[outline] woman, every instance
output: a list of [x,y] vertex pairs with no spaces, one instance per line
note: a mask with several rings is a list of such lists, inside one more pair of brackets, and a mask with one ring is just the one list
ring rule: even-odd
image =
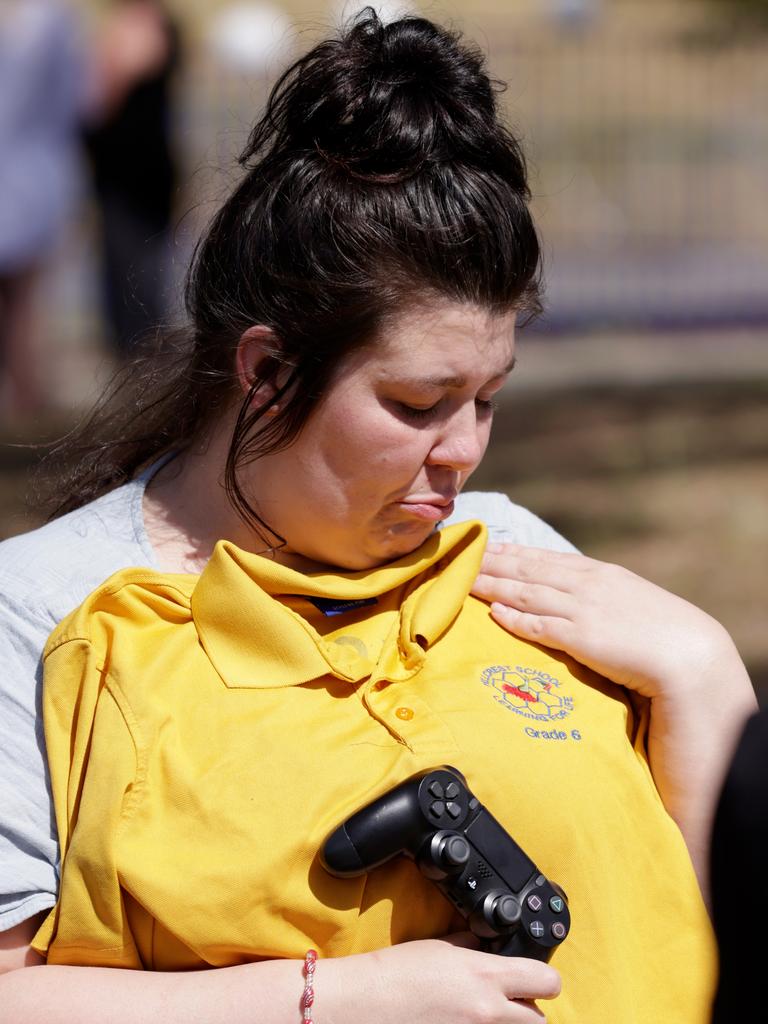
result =
[[[512,367],[515,318],[534,304],[538,247],[526,204],[525,177],[517,146],[497,122],[492,91],[476,56],[425,21],[411,19],[383,28],[368,15],[339,40],[320,45],[284,76],[244,158],[257,161],[213,223],[197,254],[187,297],[197,342],[190,365],[143,402],[143,420],[117,456],[88,475],[76,503],[163,455],[179,454],[155,472],[143,503],[153,548],[165,571],[203,574],[178,579],[176,606],[164,573],[122,579],[140,616],[156,583],[171,619],[180,616],[171,644],[189,634],[191,604],[207,591],[212,636],[240,635],[215,628],[219,608],[226,623],[249,608],[238,587],[266,569],[283,601],[263,605],[265,623],[304,621],[347,666],[349,681],[362,644],[377,650],[384,629],[426,582],[450,586],[456,605],[428,601],[412,621],[426,624],[408,636],[410,657],[451,633],[450,608],[497,644],[509,643],[476,603],[461,600],[479,566],[482,531],[474,525],[431,536],[484,452],[490,426],[490,403]],[[733,675],[733,719],[751,705],[739,661],[722,632],[668,595],[658,611],[649,585],[576,558],[570,563],[506,549],[491,555],[477,591],[518,608],[517,632],[574,652],[635,688],[654,703],[649,753],[658,787],[694,848],[709,810],[712,777],[700,777],[697,744],[716,738],[718,766],[731,735],[698,709],[680,713],[713,683],[702,667],[717,659],[719,674]],[[180,1019],[193,1011],[210,1020],[293,1020],[301,987],[301,961],[259,944],[266,961],[199,973],[194,952],[163,923],[158,950],[176,949],[171,973],[49,966],[8,975],[3,996],[15,1015],[33,1019]],[[558,974],[546,965],[494,957],[466,947],[465,939],[423,939],[373,951],[336,953],[318,968],[318,1012],[340,1021],[364,1011],[375,1020],[536,1020],[541,1014],[529,1001],[557,994]],[[617,741],[645,803],[675,864],[694,946],[705,959],[708,943],[681,839],[660,810],[641,751],[627,746],[627,729],[641,742],[645,721],[616,690],[561,658],[578,691],[613,718],[605,746]],[[616,630],[622,656],[580,629],[592,578],[599,608],[611,606],[600,591],[607,585],[618,609],[649,600],[644,617],[676,646],[689,628],[668,625],[685,614],[700,638],[688,657],[695,680],[681,687],[674,654],[624,651],[626,626]],[[359,610],[348,639],[303,598],[317,596],[318,577],[338,592],[383,579],[373,612]],[[103,622],[106,589],[70,619],[49,647],[50,678],[82,673],[73,653],[78,623]],[[594,1001],[610,988],[605,1019],[631,1020],[633,962],[604,986],[605,961],[589,967]],[[409,703],[389,710],[386,751],[398,753],[423,722]],[[116,741],[114,765],[125,766],[126,735],[97,732]],[[277,782],[286,775],[279,757],[259,760]],[[427,889],[420,890],[438,924],[450,925]],[[157,647],[174,673],[182,663],[162,641]],[[467,728],[472,709],[460,702],[454,728]],[[35,944],[59,939],[54,916]],[[532,732],[508,700],[500,712]],[[706,998],[707,977],[694,980],[697,1006]],[[544,765],[541,729],[529,756]],[[301,685],[284,691],[293,695],[330,691]],[[298,733],[300,745],[312,752],[313,735]],[[445,737],[427,752],[436,757],[447,749]],[[491,695],[496,681],[492,671],[482,684]],[[277,656],[288,660],[293,647],[276,646]],[[296,739],[284,722],[276,734]],[[535,775],[522,788],[535,795]],[[59,806],[68,800],[56,783]]]

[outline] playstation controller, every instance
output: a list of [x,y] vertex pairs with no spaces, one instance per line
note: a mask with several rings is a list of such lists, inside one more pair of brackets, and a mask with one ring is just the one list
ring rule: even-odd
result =
[[485,941],[492,952],[547,961],[569,932],[570,920],[567,898],[561,887],[548,880],[469,789],[462,774],[448,765],[415,775],[352,815],[327,838],[322,851],[323,866],[334,876],[347,877],[363,874],[402,853],[414,860],[424,876],[433,881],[467,921],[472,932]]

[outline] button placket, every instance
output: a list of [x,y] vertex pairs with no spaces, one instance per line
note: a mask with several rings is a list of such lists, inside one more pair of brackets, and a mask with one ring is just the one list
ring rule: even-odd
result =
[[414,752],[422,752],[426,755],[431,751],[435,751],[435,756],[446,758],[454,755],[457,749],[455,737],[444,720],[426,703],[418,695],[420,673],[424,670],[423,652],[418,664],[408,670],[397,657],[391,657],[394,652],[394,645],[390,650],[390,658],[382,658],[377,670],[366,683],[361,695],[363,702],[371,716],[377,720],[400,742]]

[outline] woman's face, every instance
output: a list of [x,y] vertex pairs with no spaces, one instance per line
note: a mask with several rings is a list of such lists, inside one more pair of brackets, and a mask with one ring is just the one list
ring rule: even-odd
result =
[[317,563],[353,570],[372,567],[402,556],[417,548],[452,510],[453,500],[484,455],[491,429],[493,396],[504,384],[514,360],[514,313],[496,317],[478,308],[444,300],[407,311],[378,342],[353,353],[341,364],[334,382],[290,448],[253,462],[245,486],[260,516],[288,542],[277,556],[298,555]]

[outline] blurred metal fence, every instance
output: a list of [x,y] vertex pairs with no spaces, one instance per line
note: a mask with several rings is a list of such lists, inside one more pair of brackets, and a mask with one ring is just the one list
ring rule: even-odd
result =
[[[546,249],[548,312],[542,326],[557,329],[615,326],[678,326],[768,324],[768,35],[728,36],[710,8],[695,0],[652,0],[592,3],[484,7],[482,13],[456,19],[488,52],[492,73],[509,84],[503,99],[512,122],[522,131],[531,162],[536,211]],[[188,80],[196,85],[187,95],[187,120],[201,142],[215,127],[217,165],[227,166],[266,92],[269,75],[247,81],[203,59]],[[226,187],[227,176],[215,171],[207,187],[212,195]]]
[[[682,327],[768,324],[768,36],[723,36],[706,5],[696,0],[591,0],[589,18],[555,18],[556,0],[512,6],[491,3],[467,14],[456,0],[455,23],[488,52],[491,73],[509,84],[502,101],[523,138],[530,158],[536,212],[545,246],[547,313],[540,327],[552,330],[653,326]],[[333,19],[328,13],[310,29],[290,29],[287,15],[278,28],[285,50],[263,61],[258,73],[215,55],[202,16],[190,20],[189,62],[180,82],[176,134],[184,155],[187,183],[179,202],[181,222],[176,239],[177,280],[181,275],[198,230],[238,175],[235,158],[261,108],[270,83],[290,54],[305,49]],[[89,227],[80,238],[78,258],[66,261],[57,309],[68,308],[79,333],[93,327],[94,319],[83,306],[94,299],[87,282]]]
[[498,32],[492,54],[493,66],[510,84],[507,94],[512,120],[523,127],[531,157],[538,219],[546,245],[549,283],[548,324],[553,328],[614,325],[669,326],[768,324],[768,36],[725,38],[700,3],[651,2],[643,7],[624,4],[576,33],[544,31],[510,40]]

